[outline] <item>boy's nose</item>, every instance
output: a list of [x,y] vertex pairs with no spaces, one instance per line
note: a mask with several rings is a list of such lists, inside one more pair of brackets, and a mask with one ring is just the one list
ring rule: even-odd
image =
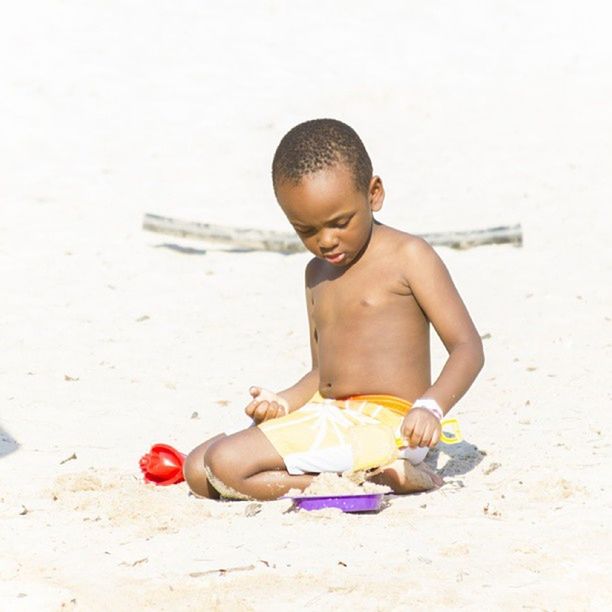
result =
[[334,231],[330,229],[324,229],[320,234],[318,243],[321,250],[327,251],[331,250],[337,246],[338,242],[337,237]]

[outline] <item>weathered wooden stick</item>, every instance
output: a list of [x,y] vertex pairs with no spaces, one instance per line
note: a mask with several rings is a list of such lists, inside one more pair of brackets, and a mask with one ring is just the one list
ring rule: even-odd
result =
[[143,222],[143,229],[160,233],[229,244],[236,248],[254,250],[275,251],[285,253],[293,253],[303,251],[304,247],[298,237],[288,233],[222,226],[203,223],[179,220],[150,214],[145,214]]
[[[288,233],[244,228],[236,228],[175,219],[151,214],[145,214],[142,228],[154,232],[227,244],[239,249],[272,251],[284,253],[294,253],[306,250],[298,237]],[[434,246],[447,246],[458,249],[465,249],[480,245],[509,243],[518,246],[522,246],[522,232],[520,223],[516,225],[477,230],[420,234],[424,239]]]
[[477,246],[493,244],[511,244],[517,247],[522,246],[522,229],[520,224],[516,224],[511,226],[503,226],[492,228],[451,232],[441,232],[422,234],[418,234],[433,246],[446,246],[457,249],[465,249]]

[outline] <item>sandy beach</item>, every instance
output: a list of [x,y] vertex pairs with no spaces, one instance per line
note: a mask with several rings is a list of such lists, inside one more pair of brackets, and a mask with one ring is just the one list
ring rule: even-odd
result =
[[[507,610],[593,610],[606,608],[612,596],[610,515],[612,323],[612,145],[612,43],[608,32],[612,11],[606,2],[388,2],[376,7],[366,2],[142,2],[51,0],[12,3],[0,23],[0,161],[0,278],[0,609],[5,610]],[[310,367],[302,274],[309,255],[250,251],[142,231],[144,213],[239,227],[291,231],[271,192],[270,167],[273,151],[285,131],[302,120],[328,116],[344,120],[359,132],[388,193],[378,220],[414,234],[522,224],[524,246],[494,245],[462,250],[438,247],[484,339],[486,365],[471,391],[450,413],[462,423],[463,443],[440,445],[426,459],[445,478],[445,486],[431,493],[390,498],[378,514],[292,511],[288,499],[264,503],[199,501],[182,484],[166,487],[144,485],[137,461],[156,441],[187,451],[211,435],[249,425],[243,411],[251,384],[281,390]],[[445,350],[433,337],[433,373],[444,363]]]

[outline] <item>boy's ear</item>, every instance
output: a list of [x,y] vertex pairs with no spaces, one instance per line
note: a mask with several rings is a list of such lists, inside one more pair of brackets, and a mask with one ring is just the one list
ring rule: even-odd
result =
[[370,182],[368,194],[369,202],[370,209],[374,212],[379,211],[382,207],[385,195],[382,179],[378,176],[373,176]]

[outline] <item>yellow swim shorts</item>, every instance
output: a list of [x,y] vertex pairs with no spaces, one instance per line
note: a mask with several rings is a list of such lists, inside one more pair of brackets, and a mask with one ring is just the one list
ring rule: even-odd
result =
[[288,415],[260,423],[259,427],[283,459],[289,474],[356,471],[385,466],[401,456],[415,463],[421,462],[427,453],[428,448],[410,449],[407,456],[405,449],[400,453],[399,448],[404,445],[399,432],[404,415],[411,407],[411,403],[393,396],[381,395],[369,395],[355,396],[342,400],[324,399],[318,393],[309,403]]

